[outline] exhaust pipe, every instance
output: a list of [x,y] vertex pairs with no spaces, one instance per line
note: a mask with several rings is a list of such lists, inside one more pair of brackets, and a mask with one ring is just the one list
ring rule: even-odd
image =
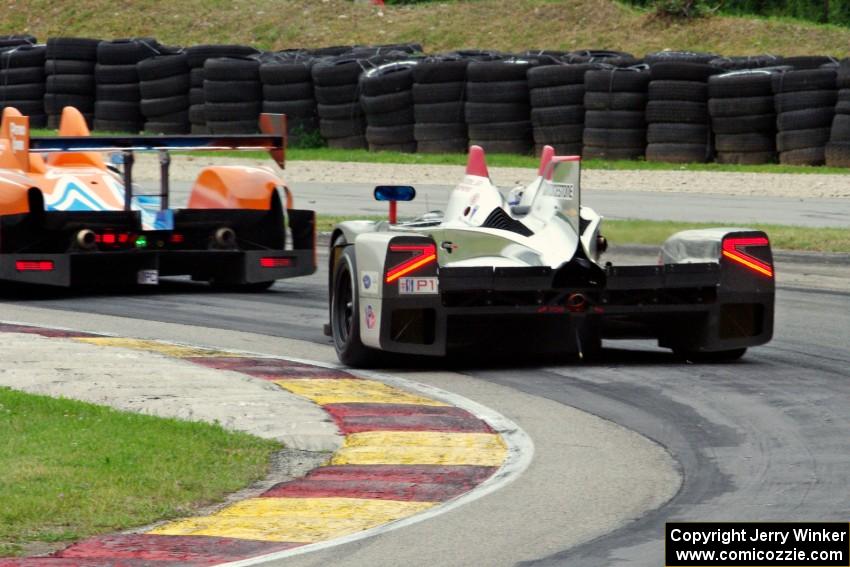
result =
[[89,229],[81,229],[76,233],[75,240],[78,247],[84,250],[92,250],[96,248],[96,236],[95,232]]
[[221,227],[216,230],[214,234],[214,241],[217,246],[221,248],[233,248],[236,244],[236,235],[234,230],[228,227]]
[[584,312],[588,306],[587,299],[582,293],[574,293],[569,295],[566,301],[566,307],[568,311],[573,313],[580,312]]

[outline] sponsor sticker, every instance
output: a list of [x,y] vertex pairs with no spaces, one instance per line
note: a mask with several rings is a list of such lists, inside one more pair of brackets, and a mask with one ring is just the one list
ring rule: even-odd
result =
[[362,271],[360,274],[360,289],[362,294],[369,295],[378,295],[380,291],[380,280],[378,272],[368,271]]
[[137,283],[140,285],[158,285],[158,270],[144,269],[137,272]]
[[437,277],[403,277],[398,279],[399,285],[399,295],[430,294],[437,294],[439,291]]
[[375,328],[376,322],[376,316],[372,305],[367,305],[365,309],[365,317],[366,325],[367,329],[371,329]]

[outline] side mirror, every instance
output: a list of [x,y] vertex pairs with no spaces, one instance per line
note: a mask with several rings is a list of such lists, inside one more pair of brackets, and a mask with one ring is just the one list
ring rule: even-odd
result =
[[374,190],[374,198],[378,201],[411,201],[415,198],[416,194],[414,187],[410,186],[403,186],[387,185],[385,186],[376,186]]

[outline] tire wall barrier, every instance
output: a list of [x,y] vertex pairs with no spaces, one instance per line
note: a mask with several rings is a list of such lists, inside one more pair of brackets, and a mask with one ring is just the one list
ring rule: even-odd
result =
[[461,153],[474,143],[494,153],[538,154],[544,145],[554,145],[558,154],[580,154],[587,158],[743,164],[775,163],[850,167],[850,61],[815,55],[783,58],[775,55],[724,56],[708,53],[662,51],[639,58],[624,52],[604,50],[500,52],[478,48],[424,56],[421,44],[346,46],[266,52],[244,45],[163,46],[153,38],[104,39],[52,37],[43,45],[30,35],[0,35],[0,107],[12,106],[29,116],[33,127],[56,128],[64,106],[78,107],[94,130],[105,132],[144,132],[155,134],[218,133],[255,133],[260,112],[287,114],[291,146],[328,144],[331,148],[433,153]]

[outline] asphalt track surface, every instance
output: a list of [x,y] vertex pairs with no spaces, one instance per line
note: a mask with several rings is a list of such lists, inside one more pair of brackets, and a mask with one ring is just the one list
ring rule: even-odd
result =
[[[685,482],[670,503],[615,531],[575,547],[564,546],[556,533],[538,531],[533,524],[502,527],[500,545],[486,539],[461,539],[464,553],[460,553],[451,514],[380,536],[287,560],[285,565],[389,565],[400,564],[467,565],[478,556],[484,564],[569,565],[574,566],[623,565],[653,566],[662,564],[664,521],[783,520],[847,520],[850,515],[850,435],[850,293],[779,287],[777,298],[776,334],[771,344],[751,350],[738,364],[694,365],[679,363],[668,353],[644,342],[606,342],[606,361],[594,365],[566,362],[541,366],[530,361],[460,368],[481,387],[530,396],[545,404],[555,403],[578,408],[627,427],[663,445],[677,461]],[[319,272],[311,277],[279,282],[267,293],[251,294],[211,292],[205,285],[182,281],[170,282],[152,291],[87,295],[61,292],[24,297],[0,296],[0,301],[37,307],[111,315],[257,333],[329,344],[320,327],[326,320],[326,273],[322,256]]]

